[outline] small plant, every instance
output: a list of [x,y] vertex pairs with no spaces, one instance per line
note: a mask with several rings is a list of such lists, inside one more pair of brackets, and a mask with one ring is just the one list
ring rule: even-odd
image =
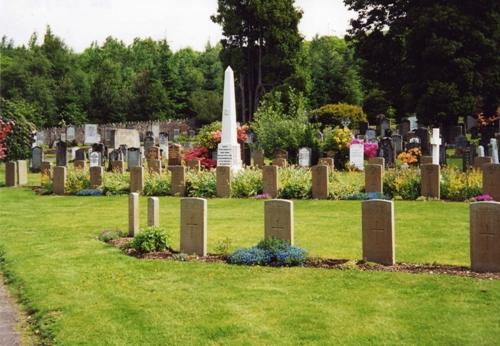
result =
[[215,245],[215,250],[216,252],[225,256],[229,254],[229,251],[231,247],[232,243],[232,242],[231,238],[227,237],[226,238],[218,242],[216,246]]
[[65,185],[66,193],[71,195],[75,195],[80,191],[86,189],[90,189],[90,176],[89,171],[75,170],[73,171],[69,171]]
[[120,238],[124,236],[123,232],[122,232],[118,230],[104,230],[99,234],[98,238],[100,241],[107,242]]
[[83,189],[76,193],[77,196],[102,196],[103,194],[103,192],[101,190],[97,189]]
[[144,195],[149,196],[164,196],[169,194],[171,189],[171,185],[170,172],[165,174],[150,174],[146,175],[144,187]]
[[481,194],[483,195],[479,195],[475,197],[474,196],[474,200],[478,202],[481,201],[493,201],[493,197],[487,194]]
[[141,230],[138,235],[136,235],[132,242],[132,248],[141,253],[148,253],[152,252],[163,251],[169,248],[170,239],[170,235],[164,228],[160,227],[148,227]]
[[270,238],[262,241],[257,245],[253,247],[245,249],[239,249],[229,256],[228,262],[232,264],[251,265],[276,266],[299,266],[304,264],[307,258],[307,252],[303,249],[290,245],[285,241],[274,238]]
[[106,172],[104,180],[103,193],[106,195],[118,195],[125,194],[129,193],[129,183],[130,177],[129,173],[119,174],[120,173]]
[[202,171],[200,172],[188,171],[186,175],[187,176],[186,183],[186,189],[187,195],[191,197],[195,197],[206,198],[215,197],[216,193],[216,179],[215,170],[210,171]]
[[262,192],[262,172],[259,170],[249,169],[245,169],[240,171],[238,175],[235,176],[231,183],[232,196],[238,198],[255,196]]

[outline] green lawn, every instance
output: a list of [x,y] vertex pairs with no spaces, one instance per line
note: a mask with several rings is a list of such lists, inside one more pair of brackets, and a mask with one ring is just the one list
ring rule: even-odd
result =
[[[137,259],[125,256],[118,250],[95,240],[102,229],[127,229],[127,197],[71,197],[37,196],[27,188],[4,188],[0,190],[0,245],[3,249],[4,268],[28,308],[37,311],[38,326],[58,344],[71,345],[260,344],[426,344],[498,344],[500,332],[500,282],[459,277],[418,274],[329,270],[306,268],[266,268]],[[396,202],[396,261],[468,265],[468,205],[464,203],[424,202]],[[295,201],[296,244],[309,250],[312,255],[356,259],[361,257],[360,201]],[[234,247],[251,246],[263,237],[263,201],[213,199],[208,202],[209,228],[209,251],[213,251],[219,240],[230,237]],[[174,233],[174,246],[178,247],[179,202],[177,198],[161,197],[161,223]],[[146,222],[146,198],[141,200],[141,224]],[[36,183],[39,176],[31,174],[29,182]]]

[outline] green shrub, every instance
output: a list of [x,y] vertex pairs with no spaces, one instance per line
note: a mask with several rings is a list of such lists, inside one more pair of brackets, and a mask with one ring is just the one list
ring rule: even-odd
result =
[[90,189],[90,176],[88,171],[80,170],[70,170],[68,172],[66,181],[65,188],[67,194],[75,195],[81,190]]
[[169,171],[164,174],[147,174],[145,178],[144,189],[144,195],[149,196],[164,196],[169,194],[171,190],[171,175]]
[[479,195],[482,193],[482,175],[481,171],[473,170],[466,173],[460,171],[454,167],[446,167],[441,169],[441,198],[450,200],[461,201],[467,200]]
[[240,198],[247,197],[252,197],[262,193],[262,170],[244,169],[239,172],[232,180],[231,184],[232,196]]
[[364,174],[357,172],[343,172],[331,171],[329,175],[329,198],[336,200],[346,200],[350,199],[364,188]]
[[416,200],[420,195],[420,170],[413,168],[409,168],[407,169],[391,169],[385,171],[383,187],[384,195],[393,198],[407,200]]
[[159,251],[163,251],[169,248],[171,238],[168,232],[164,228],[158,227],[146,227],[148,228],[141,229],[138,235],[135,236],[132,242],[131,246],[137,251],[141,253],[146,253]]
[[123,174],[110,172],[106,172],[104,176],[103,183],[103,193],[106,195],[115,195],[128,194],[130,190],[129,186],[130,180],[130,174],[127,172]]
[[339,103],[335,104],[328,104],[323,106],[318,109],[312,111],[310,114],[311,119],[316,122],[320,122],[324,126],[336,126],[343,127],[341,122],[345,119],[350,120],[349,128],[357,128],[361,122],[367,121],[367,117],[363,110],[360,106],[352,105],[344,103]]
[[306,199],[311,197],[312,179],[310,170],[305,168],[293,167],[289,167],[287,168],[280,168],[279,175],[280,184],[279,195],[280,198],[289,199]]
[[194,197],[208,198],[216,196],[216,174],[214,169],[210,171],[202,171],[198,172],[192,171],[188,171],[186,174],[186,192],[187,196]]

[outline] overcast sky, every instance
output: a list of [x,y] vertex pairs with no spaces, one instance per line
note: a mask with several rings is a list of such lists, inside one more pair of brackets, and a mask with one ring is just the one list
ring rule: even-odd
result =
[[[134,37],[159,39],[166,38],[174,50],[189,46],[201,51],[209,39],[213,44],[221,38],[221,31],[219,26],[211,22],[210,16],[216,12],[217,0],[0,0],[0,35],[13,39],[16,44],[25,44],[35,30],[41,38],[45,30],[46,25],[50,25],[54,33],[65,41],[73,50],[82,51],[93,41],[101,42],[110,35],[131,44]],[[303,9],[304,15],[300,24],[300,31],[308,39],[317,34],[343,36],[348,28],[349,20],[353,15],[345,7],[342,0],[296,0],[297,6]]]

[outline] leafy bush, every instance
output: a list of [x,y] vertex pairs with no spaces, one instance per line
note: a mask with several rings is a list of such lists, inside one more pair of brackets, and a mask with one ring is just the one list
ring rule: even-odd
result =
[[210,171],[199,171],[201,172],[188,171],[186,174],[186,192],[187,196],[192,197],[197,197],[208,198],[216,196],[216,174],[214,169]]
[[65,186],[65,190],[67,194],[71,194],[73,195],[77,194],[80,190],[90,189],[91,185],[90,184],[90,176],[88,171],[78,170],[70,170],[68,172]]
[[135,236],[132,242],[131,246],[137,251],[141,253],[146,253],[159,251],[163,251],[169,248],[171,238],[168,232],[164,228],[158,227],[146,227],[148,228],[141,229],[138,235]]
[[279,174],[280,185],[279,194],[279,198],[290,199],[306,199],[311,197],[312,181],[311,171],[305,168],[291,167],[286,168],[281,168]]
[[444,199],[459,201],[467,200],[479,195],[482,193],[482,173],[476,169],[466,173],[460,171],[454,167],[446,167],[441,170],[441,197]]
[[106,172],[104,176],[103,183],[103,193],[106,195],[115,195],[128,194],[130,190],[129,184],[130,182],[130,174],[128,173],[121,174],[119,173]]
[[348,152],[349,146],[353,136],[351,131],[347,128],[336,127],[332,129],[331,127],[326,127],[323,132],[323,137],[324,139],[322,148],[324,152],[331,151],[343,151]]
[[254,117],[254,120],[251,125],[258,139],[259,144],[267,156],[271,156],[276,149],[295,151],[303,144],[306,137],[310,137],[311,131],[307,131],[310,126],[306,113],[306,102],[304,98],[301,94],[290,91],[288,94],[289,98],[288,103],[282,102],[282,93],[278,90],[265,95]]
[[352,105],[344,103],[338,103],[336,104],[328,104],[323,106],[318,109],[311,111],[310,117],[316,122],[320,122],[324,126],[342,126],[342,121],[346,119],[350,120],[350,128],[357,128],[360,122],[364,122],[367,121],[367,117],[363,110],[360,106]]
[[416,200],[420,195],[420,173],[418,169],[408,168],[409,169],[386,170],[384,177],[383,187],[384,195],[394,198],[400,198],[406,200]]
[[102,231],[99,235],[98,238],[100,241],[107,242],[120,238],[124,236],[123,232],[116,230],[104,230],[106,231]]
[[240,198],[245,197],[252,197],[257,195],[262,192],[262,170],[247,169],[242,170],[232,179],[231,184],[232,196]]
[[164,196],[169,194],[171,190],[171,175],[169,171],[167,173],[161,174],[147,174],[145,178],[144,189],[144,195],[149,196]]
[[29,121],[37,112],[33,105],[23,100],[7,100],[0,97],[0,108],[4,117],[0,116],[0,131],[6,130],[5,137],[1,136],[2,142],[0,145],[1,155],[6,161],[23,160],[31,157],[31,148],[33,140],[32,134],[35,129],[34,124]]
[[256,246],[246,249],[239,249],[229,256],[228,261],[233,264],[254,265],[277,266],[299,266],[304,264],[307,258],[307,252],[300,248],[290,245],[285,241],[274,238],[270,238],[262,241]]

